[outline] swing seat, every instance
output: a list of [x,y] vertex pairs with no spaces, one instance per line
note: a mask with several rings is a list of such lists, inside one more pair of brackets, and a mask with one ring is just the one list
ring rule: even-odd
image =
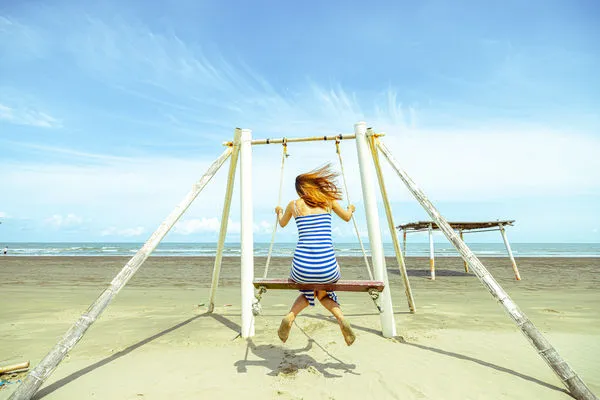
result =
[[262,288],[266,289],[299,290],[319,290],[334,291],[357,292],[369,292],[373,291],[380,292],[384,289],[385,285],[382,281],[358,280],[341,280],[334,283],[299,283],[289,279],[257,279],[253,281],[254,287],[258,289]]

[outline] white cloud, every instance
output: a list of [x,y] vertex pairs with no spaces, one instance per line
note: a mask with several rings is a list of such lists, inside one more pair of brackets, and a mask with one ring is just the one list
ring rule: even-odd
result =
[[[273,222],[269,222],[265,220],[262,220],[257,223],[255,221],[253,228],[253,232],[259,234],[272,234],[273,229],[274,225]],[[275,219],[274,217],[273,220]]]
[[173,229],[173,232],[177,234],[188,235],[196,233],[209,232],[219,232],[220,224],[219,220],[215,217],[211,218],[206,218],[205,217],[198,219],[194,219],[182,220],[177,223]]
[[5,212],[0,212],[0,218],[8,218],[8,214]]
[[43,128],[59,128],[62,126],[62,122],[44,112],[29,108],[12,108],[3,104],[0,104],[0,121],[4,121],[10,123],[18,125],[25,125]]
[[146,232],[145,228],[141,227],[129,228],[122,229],[114,227],[110,227],[101,231],[101,236],[114,236],[129,237],[140,236]]
[[45,224],[52,226],[58,229],[66,229],[73,228],[79,226],[83,223],[83,219],[75,214],[70,213],[65,216],[59,214],[55,214],[52,216],[44,220]]
[[[198,218],[182,220],[177,223],[173,229],[173,233],[184,235],[188,235],[200,233],[218,233],[220,229],[220,219],[214,217],[210,218],[202,217],[203,218]],[[262,220],[253,224],[253,232],[257,234],[272,234],[273,224],[265,220]],[[227,232],[229,234],[239,234],[241,229],[241,225],[240,221],[229,219],[228,223]]]

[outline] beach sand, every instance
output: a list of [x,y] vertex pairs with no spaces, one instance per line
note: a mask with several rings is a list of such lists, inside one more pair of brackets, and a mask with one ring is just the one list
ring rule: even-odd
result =
[[[297,293],[292,291],[268,291],[262,300],[263,314],[255,319],[256,335],[247,341],[238,337],[240,318],[239,258],[225,258],[215,314],[205,314],[214,258],[151,257],[121,292],[42,387],[35,399],[195,399],[199,398],[292,399],[570,399],[562,384],[474,275],[464,273],[461,259],[437,258],[437,280],[429,280],[427,259],[410,258],[406,261],[418,313],[410,314],[395,259],[387,259],[398,337],[389,340],[380,335],[380,319],[368,295],[361,293],[338,293],[342,306],[358,337],[353,347],[346,346],[336,323],[320,305],[300,315],[286,344],[280,342],[275,332]],[[118,257],[8,257],[0,257],[0,366],[28,360],[35,366],[110,282],[129,259]],[[600,395],[600,258],[518,258],[522,281],[515,281],[508,259],[495,258],[482,260],[502,286],[596,394]],[[344,279],[367,278],[361,258],[339,258]],[[269,277],[286,277],[289,272],[289,258],[273,258]],[[7,384],[0,392],[0,399],[7,399],[17,384]],[[265,259],[256,258],[256,276],[262,276]],[[15,382],[21,376],[2,376]]]

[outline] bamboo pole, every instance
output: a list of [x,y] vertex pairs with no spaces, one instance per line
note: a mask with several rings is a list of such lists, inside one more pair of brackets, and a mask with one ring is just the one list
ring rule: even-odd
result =
[[370,245],[375,279],[384,282],[385,287],[380,296],[381,309],[380,318],[382,329],[382,335],[385,337],[392,337],[396,336],[396,329],[391,296],[383,251],[375,191],[372,175],[372,167],[369,162],[370,151],[366,135],[366,125],[363,121],[354,125],[362,190]]
[[26,369],[28,369],[30,365],[30,361],[26,361],[21,363],[0,367],[0,374],[4,374],[9,372],[18,371]]
[[370,128],[367,132],[369,144],[378,180],[382,199],[391,236],[400,273],[403,280],[406,295],[410,312],[415,314],[416,308],[408,277],[403,255],[400,246],[394,222],[391,208],[386,188],[382,171],[378,152],[374,140],[371,129]]
[[429,237],[429,246],[430,254],[429,258],[430,272],[430,276],[431,280],[435,280],[435,267],[434,252],[433,233],[432,224],[430,224],[428,229]]
[[382,153],[413,195],[443,232],[450,241],[469,264],[474,273],[494,298],[500,302],[503,307],[542,358],[551,368],[567,388],[573,397],[579,400],[599,400],[585,384],[582,380],[522,311],[518,307],[480,261],[454,231],[443,216],[439,212],[422,191],[402,169],[383,143],[377,142],[378,147]]
[[248,129],[243,129],[241,134],[240,157],[240,190],[241,224],[240,243],[241,241],[241,335],[244,339],[254,336],[255,331],[254,326],[254,316],[252,310],[254,296],[253,279],[254,275],[253,232],[252,170],[252,149],[251,145],[252,137],[252,131]]
[[509,243],[507,237],[504,226],[501,224],[499,224],[499,228],[505,245],[510,259],[511,261],[516,280],[521,280],[520,274],[518,269]]
[[164,237],[175,224],[214,175],[231,154],[232,148],[227,148],[213,163],[199,181],[193,185],[192,189],[170,214],[146,242],[115,277],[108,288],[104,291],[72,327],[68,330],[64,336],[46,356],[27,376],[8,400],[26,400],[30,399],[68,353],[84,335],[87,330],[96,320],[112,300],[127,283]]
[[[469,267],[468,264],[466,260],[463,260],[464,264],[464,268],[466,273],[470,272],[469,271]],[[459,232],[460,234],[460,238],[464,243],[463,231],[464,230],[460,230]]]
[[230,211],[236,172],[239,154],[240,145],[241,129],[236,128],[234,132],[234,137],[231,156],[226,190],[223,207],[222,215],[215,259],[212,277],[209,301],[208,309],[208,313],[212,313],[214,310],[216,295],[220,274],[223,253],[227,230]]

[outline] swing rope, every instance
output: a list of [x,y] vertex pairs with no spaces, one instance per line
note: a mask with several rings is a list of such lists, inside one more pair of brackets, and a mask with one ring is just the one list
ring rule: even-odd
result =
[[[279,215],[277,213],[273,229],[267,258],[263,275],[263,279],[267,278],[273,248],[276,235],[277,227],[279,223]],[[280,174],[280,179],[278,199],[278,207],[281,203],[284,172],[285,159],[290,156],[287,152],[287,139],[283,138],[283,147]],[[260,315],[262,308],[260,302],[263,295],[268,290],[264,284],[259,286],[252,306],[252,311],[255,316]],[[357,224],[353,214],[352,219],[355,230],[363,255],[368,273],[371,281],[373,281],[373,275],[370,265],[368,261],[368,257],[359,233]],[[345,191],[348,204],[350,204],[349,194],[339,145],[341,137],[336,139],[336,151],[338,155],[343,181]],[[368,292],[375,305],[381,314],[382,310],[377,301],[380,292],[375,289],[369,289]]]
[[[362,251],[365,263],[370,279],[373,280],[373,275],[366,251],[360,236],[357,223],[353,213],[351,217],[353,223],[356,235]],[[340,146],[341,139],[338,137],[335,142],[336,148],[336,152],[338,156],[342,178],[347,201],[348,205],[350,205],[350,200],[342,158],[339,144]]]
[[[280,176],[278,199],[277,206],[281,206],[284,171],[285,159],[290,156],[287,152],[287,138],[284,138],[282,144],[283,148],[281,161]],[[268,271],[272,254],[277,228],[279,224],[279,214],[276,214],[275,222],[272,233],[268,254],[264,271],[263,278],[266,279],[268,275]]]

